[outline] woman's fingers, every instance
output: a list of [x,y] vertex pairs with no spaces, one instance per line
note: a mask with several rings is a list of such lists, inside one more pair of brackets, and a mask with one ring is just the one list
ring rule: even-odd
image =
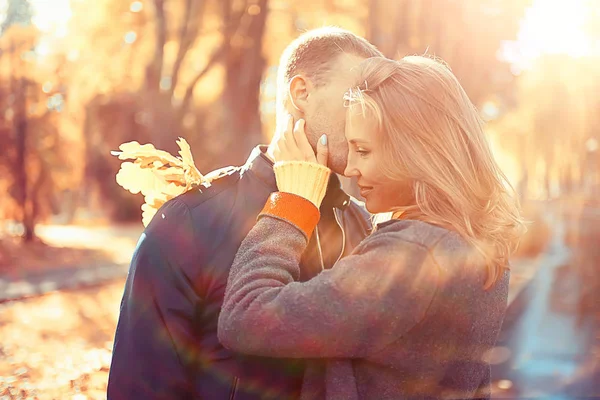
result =
[[316,159],[318,163],[322,165],[327,166],[328,162],[328,156],[329,152],[328,148],[327,135],[323,134],[320,138],[317,144],[317,152]]
[[290,115],[288,115],[288,120],[286,124],[285,128],[283,132],[278,133],[278,137],[275,143],[275,150],[273,154],[275,161],[283,161],[290,160],[291,155],[290,152],[288,140],[289,132],[292,132],[293,128],[293,117]]
[[299,119],[294,125],[292,130],[286,132],[286,142],[288,145],[288,149],[290,150],[290,154],[293,158],[293,160],[304,160],[303,156],[302,151],[296,139],[296,134],[298,127],[302,124],[303,120]]
[[290,114],[286,125],[286,129],[280,134],[278,139],[276,142],[280,150],[279,155],[275,157],[275,161],[291,161],[304,160],[305,156],[296,141],[295,132],[303,122],[298,121],[294,124],[293,118]]
[[290,114],[288,121],[288,123],[284,132],[284,137],[286,144],[290,150],[293,150],[295,146],[295,140],[293,134],[293,132],[295,128],[294,120],[292,116]]
[[273,151],[272,156],[273,154],[273,159],[276,161],[280,160],[281,156],[281,150],[278,142],[276,142],[273,146]]
[[305,119],[300,119],[297,123],[295,127],[294,134],[295,140],[298,147],[303,158],[302,160],[312,162],[316,162],[315,154],[306,136],[305,129]]
[[276,161],[302,161],[317,162],[323,165],[327,166],[328,153],[327,140],[326,134],[322,136],[317,146],[317,153],[316,155],[306,136],[304,119],[300,119],[294,123],[292,115],[290,115],[284,131],[280,134],[278,139],[275,144],[274,156]]

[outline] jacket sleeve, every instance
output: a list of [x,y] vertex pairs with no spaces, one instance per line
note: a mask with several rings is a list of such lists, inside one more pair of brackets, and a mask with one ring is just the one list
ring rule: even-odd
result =
[[192,392],[184,349],[193,339],[191,322],[195,305],[198,301],[181,264],[185,262],[181,255],[190,254],[191,250],[188,244],[193,237],[192,232],[187,230],[191,223],[188,208],[182,203],[174,200],[164,205],[140,239],[134,253],[125,287],[115,339],[107,392],[108,400],[133,399],[173,399],[192,398]]
[[299,273],[298,262],[306,244],[305,236],[291,223],[272,217],[261,218],[241,245],[231,270],[218,328],[219,339],[224,346],[244,353],[276,357],[329,358],[360,358],[377,352],[401,337],[422,319],[436,291],[439,271],[427,248],[404,240],[393,232],[375,233],[363,241],[352,254],[308,282],[296,282]]

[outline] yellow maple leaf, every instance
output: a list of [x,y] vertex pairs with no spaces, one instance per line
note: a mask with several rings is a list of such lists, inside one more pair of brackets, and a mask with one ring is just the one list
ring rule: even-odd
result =
[[112,151],[111,154],[117,156],[121,160],[134,160],[123,162],[116,176],[116,181],[120,186],[134,194],[142,193],[145,202],[142,206],[142,223],[147,226],[160,208],[165,202],[182,194],[199,185],[210,186],[211,181],[231,172],[233,167],[224,168],[211,172],[206,176],[202,175],[195,165],[190,146],[184,138],[178,138],[177,143],[180,149],[178,158],[165,151],[156,149],[152,144],[141,145],[136,141],[124,143],[119,146],[120,151]]
[[172,167],[167,168],[153,169],[153,172],[158,176],[159,176],[167,182],[182,183],[185,179],[185,175],[184,171],[180,168]]
[[131,162],[123,162],[116,176],[117,183],[125,189],[134,194],[143,193],[151,193],[155,188],[155,180],[154,173],[149,169],[142,169],[138,165]]
[[142,210],[142,222],[145,227],[147,227],[156,213],[157,213],[158,208],[153,207],[149,205],[146,203],[144,203],[141,208]]
[[151,158],[160,161],[164,164],[170,164],[174,166],[182,166],[181,160],[180,160],[169,153],[165,151],[156,149],[152,144],[148,144],[140,145],[137,141],[125,142],[119,146],[120,152],[116,151],[111,152],[111,154],[118,156],[121,160],[141,158]]
[[180,148],[179,154],[182,161],[182,166],[185,172],[187,178],[187,183],[192,184],[200,184],[204,179],[203,175],[199,171],[196,167],[192,156],[191,149],[188,143],[185,139],[180,137],[176,142]]

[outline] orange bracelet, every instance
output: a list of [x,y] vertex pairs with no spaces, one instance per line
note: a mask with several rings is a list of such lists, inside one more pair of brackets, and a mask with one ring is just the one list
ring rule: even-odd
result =
[[309,241],[312,234],[320,218],[320,213],[317,207],[310,201],[300,196],[291,193],[283,192],[275,192],[270,195],[263,209],[258,216],[257,220],[266,215],[276,217],[287,221],[291,223],[301,230]]

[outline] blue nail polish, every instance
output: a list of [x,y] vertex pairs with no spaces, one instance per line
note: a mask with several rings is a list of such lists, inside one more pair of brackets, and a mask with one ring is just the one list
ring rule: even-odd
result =
[[327,145],[327,136],[324,134],[323,134],[320,139],[321,144],[323,145]]

